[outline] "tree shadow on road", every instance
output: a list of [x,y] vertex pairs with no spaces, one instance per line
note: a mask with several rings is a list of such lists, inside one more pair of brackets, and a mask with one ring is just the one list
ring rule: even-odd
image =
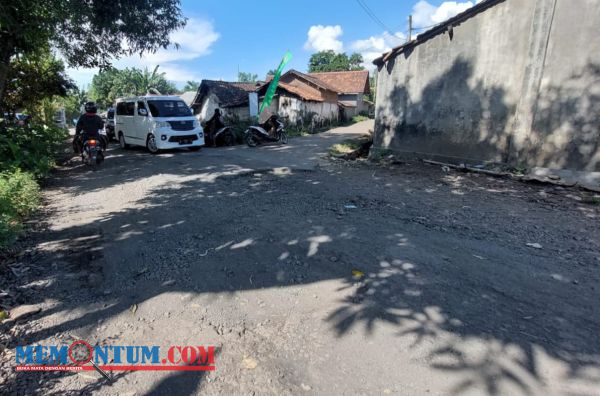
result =
[[[169,180],[151,187],[145,197],[126,203],[117,211],[96,212],[97,217],[35,235],[38,255],[34,260],[43,270],[22,281],[39,283],[30,295],[34,304],[52,299],[56,302],[40,315],[53,318],[53,325],[15,335],[9,347],[39,343],[55,335],[76,333],[84,337],[92,335],[100,325],[128,311],[133,303],[143,309],[146,302],[162,294],[178,292],[215,296],[247,290],[308,284],[333,279],[340,283],[337,309],[325,319],[338,337],[346,337],[351,330],[363,329],[368,337],[390,326],[397,338],[412,340],[414,349],[429,343],[427,363],[434,369],[457,375],[456,393],[473,390],[497,395],[507,389],[526,394],[540,393],[552,380],[581,382],[584,389],[600,380],[595,371],[600,367],[600,341],[594,334],[600,323],[596,306],[600,294],[591,284],[597,276],[579,280],[576,286],[567,277],[568,263],[556,259],[551,252],[533,252],[526,247],[508,245],[493,233],[513,233],[508,225],[484,226],[477,212],[458,227],[441,221],[446,207],[495,200],[483,190],[468,197],[450,194],[450,185],[438,203],[425,203],[421,197],[402,193],[382,194],[382,186],[372,186],[370,178],[354,179],[340,172],[321,175],[314,173],[243,172],[229,175],[205,170],[184,175],[174,171]],[[202,377],[174,374],[153,388],[153,394],[189,392],[201,386]],[[564,369],[562,378],[547,379],[541,362],[550,360]],[[19,373],[1,388],[11,392],[24,377]],[[523,214],[536,205],[521,200]],[[351,276],[358,265],[365,276]],[[556,232],[558,224],[538,236]],[[589,269],[579,268],[572,273],[582,275]],[[394,208],[400,200],[407,202],[400,210]],[[558,272],[564,275],[562,279],[549,276]],[[587,224],[588,230],[597,230],[597,225]]]

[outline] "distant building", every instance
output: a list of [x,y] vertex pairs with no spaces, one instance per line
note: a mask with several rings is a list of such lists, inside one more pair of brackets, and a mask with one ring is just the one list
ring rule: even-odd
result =
[[261,83],[247,83],[231,82],[208,80],[202,80],[191,106],[198,118],[202,121],[209,119],[217,108],[221,109],[223,116],[239,120],[248,120],[250,117],[249,104],[249,94],[255,91],[260,87]]
[[[276,114],[286,119],[288,123],[300,126],[311,127],[316,127],[328,124],[339,119],[339,108],[336,90],[324,82],[309,75],[292,69],[281,76],[276,93],[270,107],[261,114],[261,120],[265,119],[272,114]],[[268,81],[258,91],[261,101],[268,88]]]
[[370,94],[369,72],[366,70],[348,71],[328,72],[308,73],[308,75],[325,83],[336,91],[338,95],[337,98],[340,106],[343,112],[343,116],[347,119],[362,113],[366,114],[370,113],[372,103],[365,99],[365,95]]

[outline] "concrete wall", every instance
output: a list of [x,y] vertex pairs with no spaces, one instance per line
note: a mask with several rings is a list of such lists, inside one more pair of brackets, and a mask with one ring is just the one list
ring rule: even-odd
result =
[[600,41],[599,37],[600,0],[506,0],[452,27],[452,35],[446,32],[396,56],[379,68],[376,107],[375,147],[454,161],[477,163],[488,161],[600,172]]

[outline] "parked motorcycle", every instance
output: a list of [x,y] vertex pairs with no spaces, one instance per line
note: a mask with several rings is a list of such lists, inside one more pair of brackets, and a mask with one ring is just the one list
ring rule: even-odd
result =
[[224,146],[231,146],[235,144],[235,136],[232,127],[225,125],[222,120],[221,114],[219,109],[215,109],[214,114],[204,125],[205,140],[206,144],[215,147],[219,145]]
[[95,169],[99,165],[103,162],[104,158],[102,147],[102,143],[98,140],[93,138],[89,138],[83,143],[82,154],[82,159],[83,163]]
[[285,145],[288,141],[287,134],[285,133],[284,124],[279,120],[277,115],[272,115],[263,123],[256,126],[251,126],[245,131],[244,136],[246,142],[250,147],[254,147],[263,142],[279,142]]

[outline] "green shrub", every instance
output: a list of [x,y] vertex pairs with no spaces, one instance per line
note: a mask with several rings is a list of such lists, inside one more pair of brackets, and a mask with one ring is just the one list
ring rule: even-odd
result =
[[33,173],[38,178],[47,175],[54,165],[54,159],[59,148],[64,142],[68,135],[67,131],[56,127],[38,124],[34,124],[27,126],[19,126],[5,123],[0,125],[0,170],[12,170],[19,169]]
[[40,196],[39,187],[33,174],[18,169],[13,171],[7,171],[0,173],[0,249],[5,247],[12,242],[21,230],[21,222],[33,213],[39,203]]
[[356,123],[368,120],[369,118],[368,116],[360,114],[352,117],[352,123]]
[[8,246],[21,231],[23,222],[33,213],[39,204],[40,194],[37,180],[47,175],[54,165],[54,160],[59,149],[68,136],[67,131],[53,126],[48,126],[41,124],[33,124],[26,126],[19,126],[0,120],[0,250]]

